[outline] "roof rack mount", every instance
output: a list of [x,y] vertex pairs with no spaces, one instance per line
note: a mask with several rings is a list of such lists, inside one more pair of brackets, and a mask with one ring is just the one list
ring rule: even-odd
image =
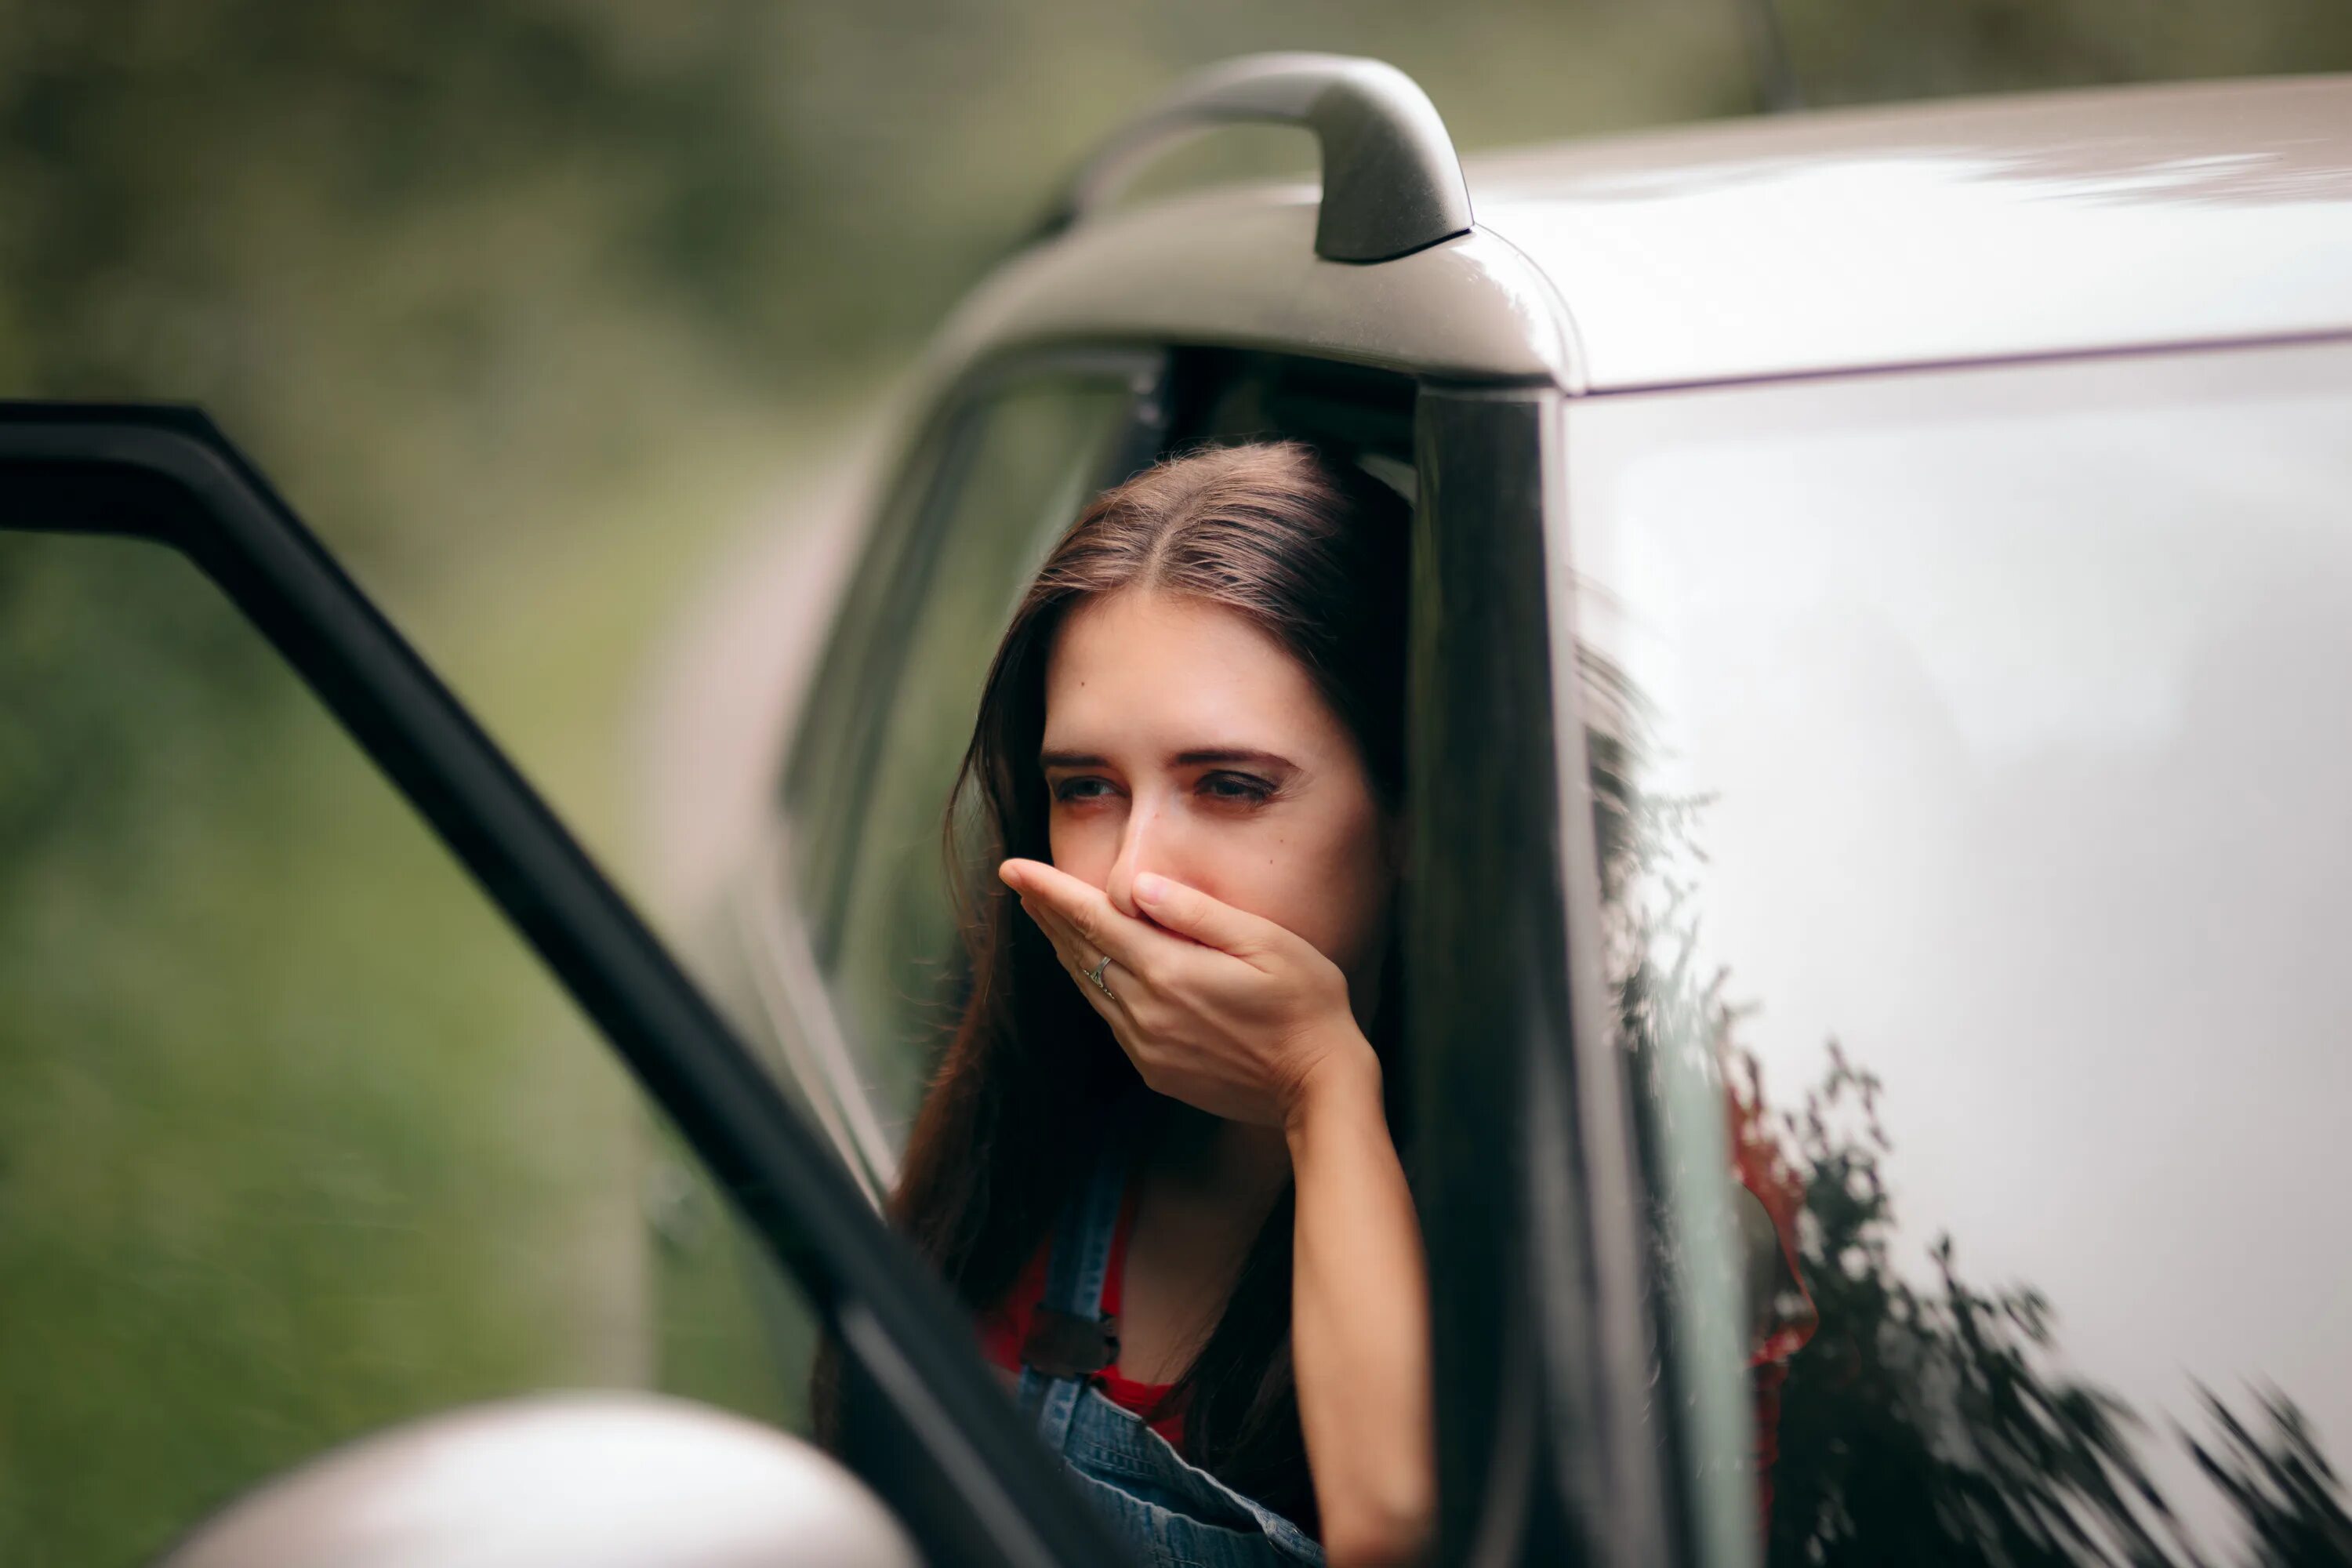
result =
[[1433,105],[1419,86],[1398,68],[1370,58],[1316,53],[1272,53],[1241,57],[1187,77],[1161,104],[1118,132],[1080,168],[1043,228],[1047,235],[1070,226],[1108,203],[1149,158],[1171,141],[1223,123],[1296,124],[1314,132],[1320,146],[1324,185],[1314,249],[1330,261],[1364,264],[1393,259],[1470,231],[1473,221],[1467,189],[1454,145]]

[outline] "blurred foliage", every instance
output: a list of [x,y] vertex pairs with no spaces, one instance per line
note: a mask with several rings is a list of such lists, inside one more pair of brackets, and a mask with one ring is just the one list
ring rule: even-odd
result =
[[2209,1390],[2200,1390],[2200,1403],[2211,1436],[2201,1441],[2182,1434],[2201,1471],[2221,1489],[2248,1527],[2250,1562],[2307,1568],[2352,1563],[2352,1494],[2323,1452],[2307,1419],[2284,1393],[2273,1388],[2257,1395],[2268,1434],[2255,1431]]
[[[621,748],[633,670],[712,543],[778,511],[841,419],[1030,225],[1090,142],[1186,68],[1253,48],[1326,48],[1389,58],[1422,79],[1467,148],[1745,111],[1757,98],[1746,42],[1762,0],[1293,0],[709,1],[657,6],[624,0],[0,0],[0,390],[10,395],[191,400],[208,407],[409,628],[609,861],[634,866]],[[629,1109],[632,1093],[440,858],[237,627],[179,578],[80,545],[0,554],[0,1562],[124,1563],[231,1486],[373,1421],[472,1393],[552,1381],[656,1381],[788,1419],[756,1342],[784,1312],[771,1280],[745,1279],[709,1194]],[[2352,12],[2333,0],[1789,0],[1776,15],[1798,84],[1818,104],[2074,82],[2352,66]],[[2316,1476],[2291,1428],[2216,1444],[2210,1458],[2293,1518]],[[1178,152],[1160,184],[1300,165],[1299,138],[1239,132]]]
[[[47,723],[40,733],[12,726],[0,801],[26,829],[7,843],[0,933],[0,1558],[14,1563],[131,1562],[231,1491],[336,1439],[458,1401],[561,1384],[646,1381],[647,1287],[634,1214],[633,1115],[615,1065],[583,1048],[569,1010],[488,907],[230,607],[176,558],[125,542],[0,536],[0,710]],[[89,590],[70,616],[42,588],[77,581]]]
[[2352,10],[2334,0],[2257,0],[2250,5],[2207,0],[1780,0],[1788,50],[1802,97],[1814,105],[1885,101],[1966,93],[2005,92],[2143,81],[2352,69]]
[[[315,6],[274,0],[9,0],[0,7],[0,386],[47,395],[168,395],[202,399],[339,538],[419,563],[528,502],[555,470],[578,486],[645,463],[690,387],[739,409],[823,395],[845,366],[894,361],[1034,219],[1091,141],[1184,68],[1252,48],[1318,47],[1381,55],[1417,75],[1467,148],[1740,111],[1754,101],[1740,20],[1767,0],[1483,0],[1434,11],[1415,0],[874,0],[858,5],[724,0],[653,6],[615,0],[364,0]],[[2336,0],[1780,0],[1780,23],[1801,90],[1815,103],[2184,76],[2352,68],[2352,10]],[[1176,163],[1213,172],[1305,157],[1303,138],[1212,138]]]
[[[2263,1431],[2200,1384],[2205,1435],[2173,1429],[2224,1507],[2164,1494],[2147,1460],[2155,1426],[2118,1394],[2067,1370],[2053,1302],[2030,1282],[1980,1288],[1963,1278],[1953,1237],[1939,1234],[1927,1249],[1927,1281],[1896,1261],[1903,1236],[1885,1163],[1895,1149],[1881,1120],[1882,1081],[1834,1038],[1826,1042],[1827,1068],[1794,1109],[1774,1109],[1742,1026],[1764,1003],[1731,1001],[1731,973],[1697,961],[1707,797],[1658,794],[1642,785],[1659,750],[1654,705],[1622,668],[1591,647],[1581,650],[1590,763],[1618,1027],[1642,1104],[1641,1160],[1654,1196],[1664,1341],[1685,1355],[1692,1335],[1672,1332],[1708,1286],[1683,1254],[1733,1249],[1689,1247],[1694,1174],[1734,1172],[1761,1197],[1794,1253],[1812,1331],[1759,1382],[1778,1391],[1758,1412],[1772,1429],[1766,1561],[1790,1568],[2336,1568],[2352,1561],[2352,1500],[2305,1415],[2281,1390],[2256,1391]],[[1731,1137],[1720,1145],[1672,1101],[1680,1080],[1699,1081],[1727,1111]],[[2233,1527],[2226,1542],[2189,1523],[2220,1511]],[[1782,1300],[1767,1319],[1786,1323],[1798,1314]]]
[[1770,1114],[1752,1058],[1731,1047],[1738,1112],[1764,1136],[1777,1136],[1804,1195],[1798,1238],[1804,1277],[1820,1310],[1820,1331],[1794,1361],[1781,1403],[1769,1561],[1788,1564],[1996,1564],[2017,1568],[2333,1568],[2352,1561],[2352,1500],[2304,1415],[2282,1391],[2256,1390],[2262,1431],[2219,1396],[2199,1388],[2205,1435],[2173,1431],[2219,1492],[2236,1528],[2227,1542],[2184,1526],[2190,1511],[2153,1480],[2146,1457],[2155,1428],[2117,1394],[2064,1372],[2053,1305],[2030,1284],[1979,1289],[1962,1279],[1951,1237],[1939,1237],[1929,1253],[1937,1278],[1925,1288],[1906,1278],[1890,1258],[1897,1224],[1882,1163],[1892,1150],[1877,1117],[1878,1082],[1832,1042],[1830,1068],[1793,1113]]
[[[2170,1514],[2136,1451],[2142,1425],[2119,1398],[2059,1371],[2051,1304],[2029,1286],[1981,1292],[1960,1279],[1948,1236],[1931,1249],[1937,1281],[1925,1289],[1906,1279],[1890,1260],[1896,1223],[1880,1164],[1889,1147],[1875,1113],[1879,1085],[1832,1045],[1832,1066],[1797,1114],[1776,1120],[1804,1192],[1800,1256],[1822,1322],[1785,1386],[1771,1558],[1783,1563],[2069,1564],[2161,1563]],[[1751,1058],[1739,1092],[1743,1115],[1761,1129],[1769,1123]]]

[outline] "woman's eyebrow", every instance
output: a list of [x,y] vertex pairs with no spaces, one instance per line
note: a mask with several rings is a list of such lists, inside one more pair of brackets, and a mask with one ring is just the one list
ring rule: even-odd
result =
[[1178,753],[1172,760],[1175,766],[1234,764],[1253,765],[1277,771],[1296,768],[1296,764],[1277,754],[1261,750],[1244,748],[1208,748],[1192,750]]
[[[1273,770],[1296,770],[1297,763],[1274,752],[1248,748],[1220,747],[1188,750],[1171,758],[1173,766],[1253,764]],[[1108,765],[1104,757],[1092,753],[1048,750],[1040,752],[1040,768],[1097,768]]]

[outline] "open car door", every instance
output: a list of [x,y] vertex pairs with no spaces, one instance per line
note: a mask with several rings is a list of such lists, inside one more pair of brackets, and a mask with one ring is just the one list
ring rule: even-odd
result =
[[531,947],[714,1173],[730,1201],[842,1346],[879,1426],[854,1459],[931,1563],[1034,1567],[1118,1563],[1122,1555],[1050,1465],[982,1364],[962,1317],[929,1271],[893,1236],[655,937],[467,713],[253,468],[200,412],[173,408],[0,403],[0,531],[116,536],[175,550],[231,599],[405,797]]

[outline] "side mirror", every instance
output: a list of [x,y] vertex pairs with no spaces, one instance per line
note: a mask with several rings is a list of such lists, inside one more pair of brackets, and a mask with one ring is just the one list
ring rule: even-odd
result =
[[921,1568],[909,1536],[856,1478],[813,1445],[747,1420],[681,1400],[629,1393],[532,1397],[458,1410],[394,1428],[327,1453],[235,1501],[166,1553],[156,1568]]

